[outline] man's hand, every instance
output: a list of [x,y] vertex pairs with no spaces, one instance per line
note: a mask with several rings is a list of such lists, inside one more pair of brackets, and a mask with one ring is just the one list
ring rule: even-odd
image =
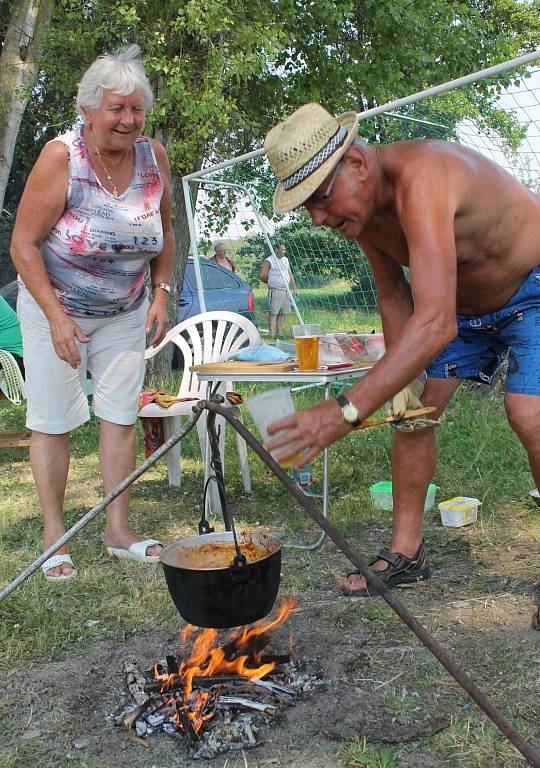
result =
[[153,332],[152,341],[152,347],[156,347],[163,339],[168,329],[168,322],[167,305],[168,293],[159,291],[162,296],[155,295],[151,303],[147,314],[146,329],[147,335]]
[[[395,417],[398,419],[402,419],[406,411],[419,409],[424,407],[420,399],[424,389],[424,384],[418,376],[408,385],[394,396],[391,403],[388,403],[387,414]],[[440,424],[440,420],[435,420],[424,417],[420,417],[392,425],[396,430],[406,432],[419,431],[429,427],[433,427]]]
[[88,343],[90,339],[73,320],[62,312],[56,317],[49,321],[51,339],[56,353],[59,358],[67,362],[75,370],[81,361],[81,357],[75,341],[77,340],[82,343]]
[[278,463],[292,457],[307,448],[307,452],[303,456],[301,461],[295,462],[295,466],[304,466],[326,447],[348,434],[351,430],[351,426],[343,420],[340,408],[335,399],[322,402],[311,408],[298,412],[269,425],[268,432],[272,435],[282,430],[288,430],[269,441],[265,447],[277,456]]

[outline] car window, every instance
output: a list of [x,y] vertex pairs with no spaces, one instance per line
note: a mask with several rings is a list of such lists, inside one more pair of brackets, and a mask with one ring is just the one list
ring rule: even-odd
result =
[[203,289],[230,289],[238,287],[238,282],[233,273],[214,264],[205,262],[201,264],[202,268],[201,273],[202,271]]

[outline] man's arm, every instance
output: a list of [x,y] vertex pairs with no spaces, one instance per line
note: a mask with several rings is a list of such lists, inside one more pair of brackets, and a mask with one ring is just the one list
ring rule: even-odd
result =
[[268,276],[270,268],[270,262],[267,260],[265,260],[261,268],[259,275],[260,280],[265,283],[268,283]]
[[298,289],[297,290],[297,285],[291,268],[289,264],[289,274],[291,286],[294,293],[296,293]]
[[396,261],[373,246],[365,237],[360,243],[369,262],[371,267],[376,287],[378,307],[382,323],[386,349],[390,348],[398,339],[405,324],[414,312],[414,305],[410,286],[403,273],[403,269]]

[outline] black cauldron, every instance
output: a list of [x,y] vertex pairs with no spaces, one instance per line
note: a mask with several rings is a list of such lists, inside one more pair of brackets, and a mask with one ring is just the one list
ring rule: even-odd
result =
[[[199,627],[214,628],[230,628],[251,623],[264,617],[272,610],[279,589],[281,561],[281,541],[275,537],[261,532],[237,532],[240,551],[247,556],[247,565],[234,565],[234,538],[231,530],[221,533],[209,533],[173,542],[164,549],[160,557],[169,591],[174,604],[185,621]],[[255,553],[255,560],[249,555]]]

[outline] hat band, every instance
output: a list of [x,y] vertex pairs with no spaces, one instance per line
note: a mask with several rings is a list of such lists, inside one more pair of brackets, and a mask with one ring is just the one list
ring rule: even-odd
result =
[[306,179],[310,175],[314,172],[329,158],[344,141],[347,135],[346,129],[340,126],[336,132],[331,138],[326,145],[303,166],[293,174],[285,179],[282,183],[285,190],[290,190]]

